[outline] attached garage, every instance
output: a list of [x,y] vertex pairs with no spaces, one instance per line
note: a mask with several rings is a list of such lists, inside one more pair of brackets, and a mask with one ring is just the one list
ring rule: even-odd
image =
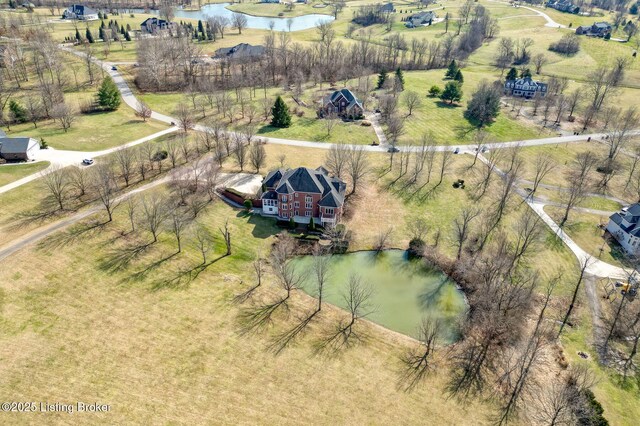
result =
[[7,161],[34,161],[40,148],[38,141],[32,138],[26,137],[0,137],[0,158],[1,158]]

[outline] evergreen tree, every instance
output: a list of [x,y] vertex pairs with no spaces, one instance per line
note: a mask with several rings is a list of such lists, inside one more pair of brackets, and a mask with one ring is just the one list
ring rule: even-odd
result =
[[121,102],[120,94],[117,87],[111,78],[107,77],[103,81],[99,89],[97,94],[99,106],[107,110],[116,110],[119,106]]
[[11,100],[9,103],[9,115],[11,119],[14,123],[23,123],[27,121],[27,113],[26,109],[15,100]]
[[201,20],[199,20],[198,23],[198,32],[199,32],[204,35],[204,29],[203,24]]
[[453,104],[453,102],[457,102],[461,100],[463,93],[461,87],[459,83],[454,81],[451,81],[446,84],[444,89],[440,97],[443,101],[449,101],[449,104]]
[[308,229],[311,231],[314,231],[315,229],[315,222],[313,218],[314,217],[311,217],[308,225]]
[[82,42],[82,38],[81,37],[78,29],[76,28],[75,38],[79,43]]
[[86,33],[85,33],[87,41],[90,43],[94,43],[94,39],[92,34],[89,28],[87,26],[86,31]]
[[124,36],[125,36],[126,41],[131,41],[131,37],[129,32],[125,32]]
[[468,104],[465,114],[466,118],[477,122],[478,127],[482,127],[486,123],[490,122],[497,117],[500,111],[500,102],[502,91],[501,86],[490,83],[486,81],[483,81],[472,95],[471,99]]
[[517,71],[515,67],[512,67],[509,71],[506,77],[506,80],[509,81],[516,80],[517,76]]
[[453,79],[457,82],[461,84],[465,81],[464,80],[462,73],[460,69],[459,68]]
[[404,77],[402,70],[398,67],[395,73],[396,89],[399,91],[403,91],[405,82]]
[[100,28],[103,29],[105,28],[105,24],[103,19],[101,22]]
[[379,73],[377,83],[377,89],[382,89],[387,79],[387,72],[384,70],[383,70]]
[[447,69],[447,70],[445,74],[445,78],[453,79],[459,70],[459,69],[455,60],[452,60]]
[[130,32],[131,31],[131,27],[130,24],[127,24],[126,29],[127,32]]
[[99,30],[99,38],[104,41],[105,39],[104,31],[103,27],[100,27]]
[[272,116],[271,125],[278,128],[285,128],[291,126],[291,116],[288,107],[281,97],[282,96],[278,96],[272,108]]
[[123,25],[121,25],[120,29],[120,33],[124,35],[126,33],[125,29]]

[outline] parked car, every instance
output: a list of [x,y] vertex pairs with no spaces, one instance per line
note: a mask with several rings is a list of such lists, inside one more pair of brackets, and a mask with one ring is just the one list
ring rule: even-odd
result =
[[117,71],[117,67],[116,66],[112,66],[111,69],[113,71]]
[[456,147],[454,151],[454,154],[458,154],[460,151],[460,149]]
[[395,153],[399,152],[399,149],[396,147],[390,147],[387,152],[391,153]]
[[83,165],[87,165],[88,166],[93,164],[94,162],[94,160],[89,158],[87,159],[83,159],[82,162]]

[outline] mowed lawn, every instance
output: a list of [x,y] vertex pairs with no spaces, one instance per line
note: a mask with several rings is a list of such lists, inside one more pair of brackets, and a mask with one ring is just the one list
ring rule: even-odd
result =
[[43,161],[43,162],[19,164],[0,165],[0,186],[8,184],[17,180],[45,169],[51,164]]
[[166,128],[165,124],[151,120],[144,122],[135,116],[134,111],[123,103],[117,111],[86,114],[79,114],[69,130],[65,133],[58,124],[52,120],[40,121],[37,128],[29,123],[13,126],[7,134],[11,136],[27,136],[39,140],[44,139],[50,147],[61,150],[96,151],[110,148],[130,142],[160,131]]
[[[419,93],[422,97],[421,106],[415,110],[412,115],[406,117],[404,129],[406,133],[400,138],[401,143],[415,144],[420,142],[422,135],[431,131],[439,144],[450,145],[471,143],[476,127],[464,117],[467,102],[471,97],[475,88],[482,80],[493,81],[491,77],[486,74],[462,70],[464,76],[463,93],[462,103],[451,105],[436,98],[427,97],[427,92],[431,86],[436,85],[443,89],[448,80],[444,80],[444,70],[405,72],[405,92],[411,90]],[[509,117],[508,113],[503,109],[495,121],[483,128],[489,135],[489,139],[495,142],[531,139],[548,136],[548,132],[538,129]],[[404,95],[400,95],[399,108],[404,115],[408,114],[403,101]]]
[[[28,249],[11,257],[11,268],[0,268],[2,287],[2,320],[0,324],[0,375],[0,397],[40,401],[97,401],[111,405],[110,413],[90,416],[92,423],[127,423],[153,421],[163,423],[250,423],[284,424],[317,423],[368,424],[380,422],[421,423],[426,417],[440,424],[487,423],[488,407],[472,401],[463,403],[444,395],[445,374],[436,371],[425,384],[409,394],[399,389],[399,356],[414,343],[366,323],[359,325],[367,339],[351,348],[334,354],[316,354],[314,347],[344,314],[327,305],[305,334],[289,348],[277,356],[267,350],[272,337],[293,325],[296,317],[314,305],[309,297],[294,291],[290,314],[279,312],[272,327],[253,333],[241,334],[237,318],[243,306],[232,302],[232,297],[252,285],[250,260],[260,249],[265,253],[277,229],[265,219],[247,217],[219,202],[202,213],[199,221],[215,232],[227,217],[231,224],[233,255],[223,258],[220,238],[209,258],[217,260],[192,279],[172,281],[183,272],[196,270],[201,261],[189,241],[183,254],[175,255],[175,244],[167,233],[127,267],[110,268],[121,249],[150,241],[144,231],[123,237],[128,222],[121,211],[115,223],[83,233],[83,239],[61,244],[66,239],[58,236],[36,249]],[[281,295],[268,275],[255,298],[266,302]],[[68,422],[68,413],[47,414],[48,423]],[[24,414],[7,414],[7,423],[24,422]],[[33,268],[34,263],[46,264],[48,268]]]

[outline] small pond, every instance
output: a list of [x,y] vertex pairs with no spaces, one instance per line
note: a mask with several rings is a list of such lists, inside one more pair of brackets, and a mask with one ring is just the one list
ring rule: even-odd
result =
[[[373,288],[372,304],[376,310],[366,318],[389,329],[417,338],[419,324],[425,314],[441,318],[445,324],[444,340],[454,342],[458,337],[458,320],[466,311],[467,306],[463,295],[449,278],[440,271],[428,269],[420,260],[408,260],[407,252],[400,250],[388,250],[377,254],[372,251],[355,252],[343,255],[335,255],[331,258],[329,278],[324,293],[324,300],[334,305],[345,308],[344,296],[347,292],[350,275],[355,272],[361,276],[364,283],[369,283]],[[308,272],[302,289],[307,293],[316,297],[316,286],[312,271],[313,256],[302,256],[294,260],[296,267]]]
[[[287,19],[291,19],[291,31],[296,31],[310,29],[316,27],[319,22],[334,20],[333,16],[322,14],[311,14],[288,18],[286,17],[263,17],[244,14],[247,18],[247,27],[250,28],[266,30],[270,29],[270,23],[273,22],[275,31],[289,31]],[[229,3],[219,3],[215,4],[209,4],[202,6],[200,10],[184,10],[177,7],[175,11],[175,20],[182,18],[205,20],[210,16],[223,16],[231,19],[234,12],[228,9]],[[148,13],[158,14],[158,10],[152,10]],[[139,14],[143,10],[137,10]]]

